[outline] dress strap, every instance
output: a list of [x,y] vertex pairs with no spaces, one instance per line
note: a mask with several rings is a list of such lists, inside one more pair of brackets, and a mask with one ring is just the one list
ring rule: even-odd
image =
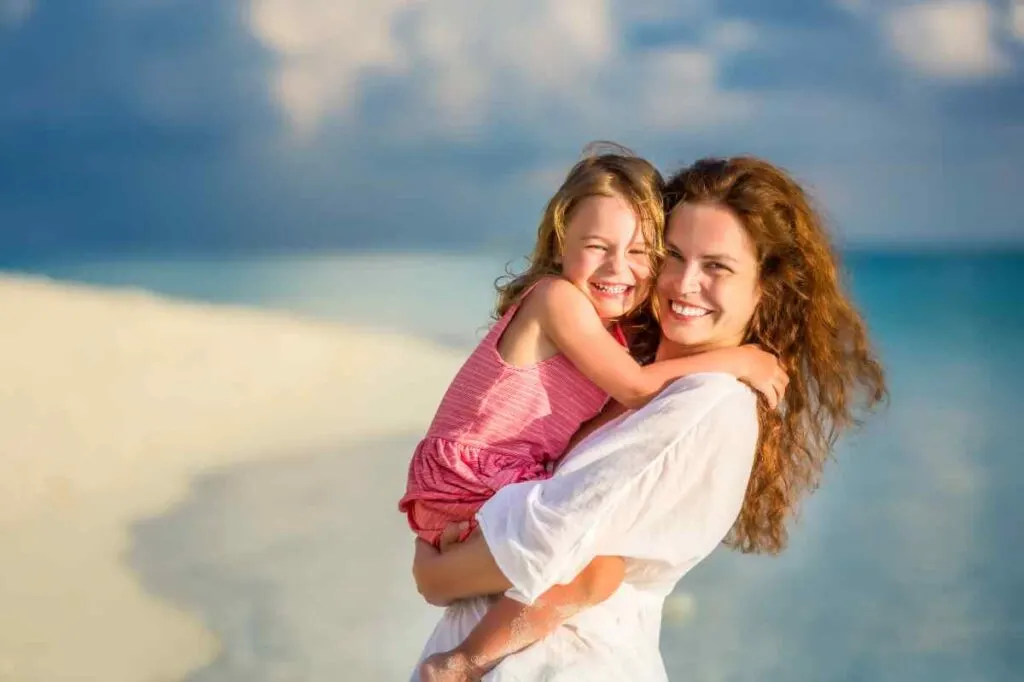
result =
[[628,349],[629,347],[629,343],[621,324],[616,322],[609,331],[613,337],[619,344]]

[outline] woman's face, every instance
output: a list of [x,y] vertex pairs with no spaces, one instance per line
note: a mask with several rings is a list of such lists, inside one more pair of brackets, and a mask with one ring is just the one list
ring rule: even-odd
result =
[[753,243],[736,215],[726,207],[716,204],[698,204],[684,203],[677,206],[668,217],[666,233],[666,260],[657,280],[657,303],[662,334],[659,357],[666,358],[741,344],[760,297],[758,264]]

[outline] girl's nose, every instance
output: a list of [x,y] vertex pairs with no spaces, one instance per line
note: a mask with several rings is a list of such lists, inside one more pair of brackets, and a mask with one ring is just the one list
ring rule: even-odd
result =
[[629,261],[625,252],[614,251],[609,252],[608,267],[612,274],[617,275],[624,273],[629,270]]

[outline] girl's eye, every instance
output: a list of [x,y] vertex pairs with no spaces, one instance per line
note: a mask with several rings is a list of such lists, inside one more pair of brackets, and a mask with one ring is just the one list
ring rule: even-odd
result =
[[589,249],[606,250],[607,247],[603,246],[605,245],[598,244],[591,244],[585,247]]
[[728,272],[730,271],[728,267],[721,263],[712,261],[707,264],[708,269],[715,271],[724,271]]
[[646,249],[631,249],[629,252],[630,255],[639,256],[644,257],[642,256],[647,256],[648,253]]
[[678,252],[671,250],[666,251],[666,255],[669,259],[676,260],[681,260],[681,256]]

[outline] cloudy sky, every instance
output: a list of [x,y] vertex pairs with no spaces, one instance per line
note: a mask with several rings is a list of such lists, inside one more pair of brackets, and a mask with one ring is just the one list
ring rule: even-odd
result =
[[525,249],[545,200],[586,142],[595,138],[619,140],[669,170],[702,155],[760,154],[787,167],[814,189],[845,245],[895,247],[1024,246],[1024,222],[1019,197],[1024,188],[1024,3],[1019,0],[520,0],[515,3],[447,0],[0,0],[0,253],[346,248]]

